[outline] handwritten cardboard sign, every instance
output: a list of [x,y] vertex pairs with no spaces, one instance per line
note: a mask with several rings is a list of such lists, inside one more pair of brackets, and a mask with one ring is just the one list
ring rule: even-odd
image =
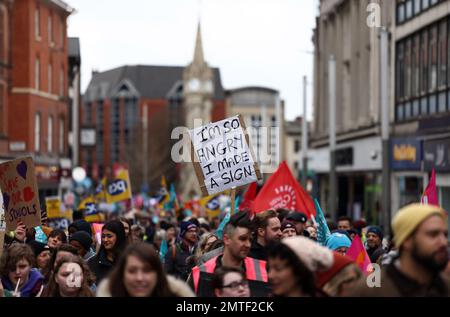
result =
[[58,218],[62,218],[61,201],[62,200],[58,197],[46,197],[46,201],[47,217],[50,219]]
[[6,230],[9,231],[15,230],[19,221],[21,221],[29,228],[41,225],[41,213],[38,190],[35,174],[35,170],[33,161],[31,157],[26,157],[0,164],[0,186],[2,193],[6,222]]
[[191,130],[190,134],[192,145],[192,151],[191,156],[199,183],[204,196],[213,195],[234,187],[240,187],[256,181],[261,178],[260,172],[253,155],[244,123],[239,115],[224,120]]

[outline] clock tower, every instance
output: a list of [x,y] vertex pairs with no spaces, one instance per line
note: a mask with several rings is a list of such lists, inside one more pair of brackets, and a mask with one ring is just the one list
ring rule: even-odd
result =
[[[213,106],[212,100],[214,93],[214,77],[212,69],[209,67],[204,58],[201,35],[201,28],[200,23],[198,25],[195,48],[193,61],[186,67],[183,73],[183,92],[184,102],[185,126],[189,129],[194,129],[194,120],[201,120],[201,126],[211,122],[211,114]],[[192,163],[184,163],[182,167],[180,188],[184,199],[191,199],[193,196],[201,194],[200,186],[197,179]]]

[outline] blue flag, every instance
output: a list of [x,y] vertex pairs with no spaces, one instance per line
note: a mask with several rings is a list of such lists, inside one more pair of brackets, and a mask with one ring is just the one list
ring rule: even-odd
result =
[[167,242],[166,239],[164,239],[161,244],[160,251],[160,258],[162,263],[164,263],[165,255],[167,254],[168,248]]
[[223,232],[225,225],[229,222],[231,215],[230,217],[230,212],[227,212],[226,216],[224,218],[220,224],[217,230],[216,229],[216,234],[222,241],[223,237]]
[[317,231],[317,238],[319,243],[323,246],[325,246],[327,238],[331,235],[331,233],[327,224],[325,217],[317,199],[315,199],[316,218],[317,226],[318,226]]

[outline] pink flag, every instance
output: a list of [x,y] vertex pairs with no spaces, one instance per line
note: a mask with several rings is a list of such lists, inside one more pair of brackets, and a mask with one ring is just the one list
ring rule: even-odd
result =
[[350,247],[347,251],[346,256],[352,259],[358,266],[361,270],[361,271],[367,275],[371,273],[371,268],[368,269],[368,267],[371,263],[370,259],[364,247],[360,237],[356,235]]
[[101,244],[101,236],[103,225],[102,223],[94,223],[92,224],[94,231],[96,240],[99,245]]
[[423,194],[421,199],[421,203],[427,205],[434,205],[439,206],[438,195],[437,197],[436,181],[435,172],[434,168],[433,168],[431,177],[428,185]]

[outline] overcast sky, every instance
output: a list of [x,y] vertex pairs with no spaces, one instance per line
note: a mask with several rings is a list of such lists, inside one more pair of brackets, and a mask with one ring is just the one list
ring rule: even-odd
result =
[[65,0],[78,11],[69,18],[69,37],[80,37],[82,60],[82,87],[84,92],[91,78],[92,69],[103,71],[124,65],[146,64],[151,65],[186,66],[192,60],[194,48],[197,23],[200,16],[205,57],[210,66],[220,68],[224,89],[231,89],[244,86],[264,86],[279,90],[286,103],[286,118],[290,120],[302,114],[302,78],[305,74],[309,78],[308,101],[308,118],[311,118],[313,54],[312,34],[318,10],[318,0],[126,0]]

